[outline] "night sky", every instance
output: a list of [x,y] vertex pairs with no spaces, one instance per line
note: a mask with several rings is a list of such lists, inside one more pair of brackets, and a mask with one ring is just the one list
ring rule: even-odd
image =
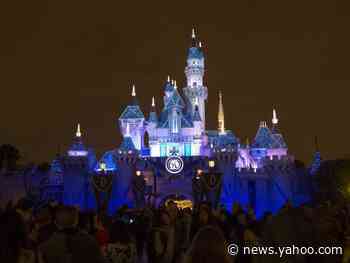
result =
[[347,1],[283,1],[279,0],[249,1],[231,1],[229,6],[222,1],[126,1],[88,1],[84,0],[64,1],[51,0],[47,1],[2,1],[0,5],[0,99],[0,143],[10,143],[16,145],[22,153],[24,161],[50,161],[61,148],[62,153],[71,144],[77,122],[81,123],[85,144],[94,148],[99,157],[105,151],[117,147],[120,141],[117,119],[126,104],[130,101],[131,85],[135,83],[138,97],[144,113],[148,115],[152,95],[156,96],[157,108],[162,104],[162,88],[168,74],[176,79],[179,87],[183,88],[185,78],[184,71],[187,49],[190,45],[191,28],[195,26],[199,40],[203,42],[206,59],[206,83],[209,93],[207,115],[209,128],[217,129],[217,95],[220,89],[223,93],[227,128],[231,130],[244,141],[247,136],[253,138],[262,119],[271,122],[272,108],[276,107],[282,131],[289,146],[289,151],[299,159],[309,162],[314,152],[314,136],[318,135],[323,158],[340,158],[348,155],[350,146],[349,98],[350,88],[350,6]]

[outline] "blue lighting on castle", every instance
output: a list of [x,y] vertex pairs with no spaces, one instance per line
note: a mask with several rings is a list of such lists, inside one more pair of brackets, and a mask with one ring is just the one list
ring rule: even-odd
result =
[[[220,92],[218,100],[218,127],[214,131],[206,128],[206,104],[208,97],[208,89],[204,84],[205,56],[203,48],[192,31],[192,43],[188,50],[186,65],[184,71],[187,81],[182,89],[169,76],[163,87],[162,110],[158,113],[155,106],[156,100],[153,96],[150,110],[145,115],[138,102],[136,88],[132,87],[130,102],[121,113],[117,122],[123,139],[120,145],[106,152],[98,162],[92,150],[84,145],[79,125],[72,145],[66,155],[54,160],[55,170],[59,165],[63,175],[63,202],[80,205],[84,209],[96,209],[99,201],[96,194],[97,184],[111,180],[111,187],[103,190],[104,185],[98,186],[108,200],[108,210],[112,215],[120,205],[139,206],[143,203],[148,190],[141,194],[134,189],[140,189],[133,186],[141,181],[149,191],[157,192],[157,197],[150,197],[155,204],[160,204],[170,196],[184,196],[194,203],[198,200],[197,191],[203,191],[206,201],[210,201],[215,205],[221,204],[229,208],[235,202],[255,208],[257,216],[261,216],[266,212],[277,212],[287,201],[297,205],[309,201],[310,195],[307,188],[302,190],[296,186],[307,184],[308,176],[299,176],[294,164],[294,157],[288,153],[288,148],[279,127],[276,110],[272,110],[272,123],[270,127],[266,121],[261,121],[257,128],[257,132],[251,143],[247,140],[244,144],[232,131],[226,129],[225,123],[223,94]],[[200,177],[196,170],[202,171],[209,178],[207,183],[205,176]],[[214,167],[209,167],[209,162],[215,163]],[[194,178],[204,178],[199,180],[191,180]],[[135,170],[141,171],[136,175]],[[143,180],[139,179],[141,173]]]

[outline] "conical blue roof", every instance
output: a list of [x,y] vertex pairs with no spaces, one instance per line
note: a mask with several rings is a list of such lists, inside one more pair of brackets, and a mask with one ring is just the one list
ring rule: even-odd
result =
[[156,123],[158,122],[158,118],[156,112],[155,111],[151,111],[149,115],[149,122]]
[[117,163],[115,161],[115,150],[110,150],[112,151],[108,151],[105,153],[103,155],[99,162],[96,164],[95,169],[99,169],[100,167],[100,163],[104,163],[106,165],[106,169],[109,170],[116,170],[117,168]]
[[184,100],[182,98],[179,93],[177,89],[174,89],[174,91],[170,98],[167,101],[166,109],[167,107],[167,109],[175,107],[184,108],[185,106]]
[[322,160],[321,155],[319,151],[316,151],[316,152],[313,159],[310,169],[310,173],[311,175],[315,175],[319,170],[321,165]]
[[87,149],[83,143],[80,137],[76,137],[73,143],[69,149],[71,151],[87,151]]
[[275,143],[273,137],[272,139],[272,134],[270,130],[267,126],[260,125],[255,138],[252,144],[252,148],[273,148],[274,144]]
[[121,115],[119,119],[144,119],[144,115],[139,106],[139,105],[135,104],[137,105],[128,105],[125,109]]
[[189,47],[188,55],[188,59],[200,59],[204,58],[204,55],[201,49],[202,48],[196,47],[191,47],[190,49]]
[[164,90],[166,92],[173,92],[174,90],[174,85],[172,85],[170,81],[168,81],[165,83]]
[[125,137],[124,137],[122,142],[119,148],[119,150],[124,151],[134,150],[136,149],[134,144],[131,138],[132,137],[127,136]]
[[274,133],[273,135],[272,133],[272,137],[274,142],[273,148],[287,148],[287,144],[286,144],[284,139],[282,135],[283,134],[278,133]]

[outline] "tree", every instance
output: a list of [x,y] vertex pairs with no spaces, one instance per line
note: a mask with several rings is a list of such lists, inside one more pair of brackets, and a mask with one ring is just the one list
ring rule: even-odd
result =
[[48,162],[44,162],[38,165],[38,170],[41,172],[45,173],[49,171],[51,167],[51,166]]
[[5,169],[11,171],[11,170],[15,170],[17,166],[17,162],[20,158],[20,154],[18,149],[14,146],[10,144],[4,144],[0,146],[0,169]]
[[313,174],[317,187],[317,197],[318,201],[328,201],[326,200],[336,201],[340,199],[338,198],[345,199],[343,198],[350,200],[350,160],[329,160],[321,163],[319,171],[314,175]]

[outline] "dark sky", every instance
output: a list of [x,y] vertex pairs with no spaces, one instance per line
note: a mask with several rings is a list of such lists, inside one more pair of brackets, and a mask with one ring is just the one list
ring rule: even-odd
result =
[[276,107],[279,115],[280,125],[292,153],[299,159],[309,161],[314,151],[313,137],[318,134],[322,155],[326,158],[342,157],[349,153],[350,143],[349,101],[350,90],[350,7],[347,0],[341,1],[283,1],[279,0],[249,1],[230,1],[229,5],[221,1],[116,1],[88,1],[84,0],[64,1],[51,0],[47,1],[0,1],[0,99],[0,143],[13,143],[23,152],[24,161],[42,161],[52,159],[61,145],[62,151],[71,144],[77,122],[81,123],[85,143],[94,148],[99,156],[102,152],[116,147],[120,140],[117,119],[126,103],[130,102],[130,85],[135,83],[139,99],[145,113],[149,110],[152,95],[157,96],[158,108],[161,102],[162,86],[168,74],[177,79],[178,86],[183,87],[185,59],[190,40],[191,29],[194,24],[203,43],[206,57],[206,83],[210,92],[207,110],[209,128],[217,128],[217,92],[223,90],[227,128],[231,129],[242,139],[255,136],[260,119],[270,122],[272,107]]

